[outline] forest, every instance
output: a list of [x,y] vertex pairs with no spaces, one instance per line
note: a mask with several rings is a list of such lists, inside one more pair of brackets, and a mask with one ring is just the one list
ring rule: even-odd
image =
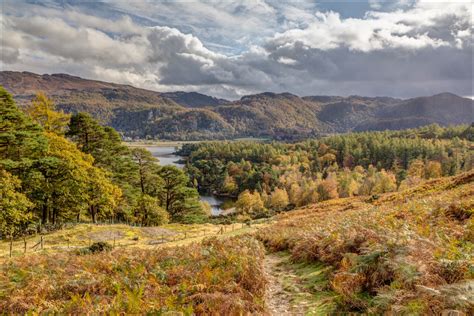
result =
[[455,175],[461,172],[471,170],[474,166],[474,155],[472,149],[474,137],[474,126],[441,127],[437,125],[430,125],[420,128],[401,131],[366,132],[336,135],[293,143],[271,142],[214,142],[185,144],[178,153],[185,157],[187,174],[199,191],[237,198],[236,207],[238,212],[253,217],[265,216],[270,212],[287,210],[330,199],[367,195],[376,198],[379,194],[405,189],[432,178]]
[[[407,130],[340,134],[294,142],[258,141],[211,141],[185,144],[177,151],[186,167],[163,166],[144,147],[124,145],[121,135],[111,127],[105,126],[86,113],[64,114],[44,93],[38,93],[27,107],[20,109],[7,91],[0,87],[0,313],[133,314],[233,315],[254,314],[314,314],[323,315],[339,313],[437,315],[452,311],[468,314],[472,311],[474,200],[474,125],[444,127],[433,125]],[[230,197],[233,214],[211,219],[209,205],[200,201],[199,192]]]
[[112,128],[101,125],[88,114],[80,113],[69,115],[56,110],[54,103],[40,92],[25,110],[21,111],[7,91],[0,87],[0,176],[2,185],[0,189],[0,233],[6,238],[31,232],[57,228],[64,222],[86,220],[94,223],[98,221],[133,223],[147,226],[164,224],[169,221],[188,223],[201,222],[207,220],[209,209],[201,204],[196,189],[187,185],[191,182],[180,169],[170,166],[160,166],[158,161],[144,148],[131,149],[124,145],[119,134]]

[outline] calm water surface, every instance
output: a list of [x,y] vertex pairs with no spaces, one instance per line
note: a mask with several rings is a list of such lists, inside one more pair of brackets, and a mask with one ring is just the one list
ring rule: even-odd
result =
[[[177,162],[182,158],[173,153],[179,148],[171,146],[150,146],[145,148],[150,151],[154,157],[158,158],[160,165],[164,166],[169,165],[173,165],[177,167],[183,169],[184,165]],[[214,196],[210,195],[200,195],[200,199],[210,204],[211,208],[211,214],[214,216],[221,214],[223,210],[220,207],[224,201],[224,200]]]

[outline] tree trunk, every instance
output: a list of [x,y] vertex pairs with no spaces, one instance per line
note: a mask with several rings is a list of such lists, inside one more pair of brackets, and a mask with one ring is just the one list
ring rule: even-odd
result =
[[48,211],[48,199],[45,199],[43,206],[42,215],[42,224],[48,223],[49,216]]
[[96,221],[96,211],[95,206],[91,205],[89,209],[90,209],[90,213],[92,221],[95,225]]

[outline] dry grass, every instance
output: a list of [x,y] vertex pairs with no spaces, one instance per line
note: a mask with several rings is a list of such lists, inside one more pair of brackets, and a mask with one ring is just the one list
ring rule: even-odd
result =
[[98,313],[153,313],[180,312],[186,314],[231,314],[260,313],[264,311],[264,296],[265,282],[262,269],[263,249],[259,242],[248,236],[241,236],[237,238],[207,239],[200,244],[194,243],[186,246],[161,248],[156,250],[140,249],[120,249],[98,254],[81,255],[70,253],[42,254],[9,261],[0,267],[0,310],[6,313],[68,313],[75,314]]
[[340,199],[321,203],[281,215],[276,224],[257,232],[258,238],[274,251],[289,250],[294,261],[321,262],[333,268],[331,287],[339,296],[339,310],[344,311],[359,311],[373,313],[390,312],[394,313],[435,314],[450,310],[474,312],[474,267],[473,263],[474,243],[473,235],[474,221],[474,171],[456,177],[436,179],[404,192],[387,194],[374,201],[363,198]]
[[[44,247],[41,252],[53,253],[57,252],[72,251],[78,248],[86,247],[92,243],[101,241],[105,241],[118,247],[149,249],[153,249],[161,245],[171,246],[184,245],[191,242],[195,242],[211,236],[228,236],[241,234],[251,232],[267,224],[256,224],[251,227],[244,226],[240,223],[225,225],[201,224],[169,224],[158,227],[135,227],[121,224],[109,225],[79,224],[43,235],[44,239]],[[26,255],[34,254],[39,252],[41,247],[31,248],[41,240],[39,235],[26,237],[27,247]],[[19,257],[24,256],[24,239],[18,239],[13,242],[13,257]],[[9,241],[2,241],[0,244],[0,263],[9,259],[9,251],[10,245]]]

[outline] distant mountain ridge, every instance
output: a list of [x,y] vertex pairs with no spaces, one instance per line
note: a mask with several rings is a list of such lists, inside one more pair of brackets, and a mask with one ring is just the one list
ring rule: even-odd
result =
[[412,98],[405,100],[387,97],[339,96],[312,96],[300,97],[290,93],[275,93],[267,92],[245,96],[236,101],[230,101],[194,92],[159,92],[136,88],[132,86],[85,79],[65,74],[40,75],[28,72],[1,71],[0,76],[0,84],[13,94],[20,105],[29,103],[37,91],[43,91],[56,102],[58,106],[68,112],[88,112],[103,122],[115,128],[128,137],[190,140],[195,139],[217,139],[241,137],[267,137],[277,139],[292,139],[338,132],[411,128],[434,123],[442,125],[469,124],[474,121],[474,101],[449,93],[443,93],[432,96]]

